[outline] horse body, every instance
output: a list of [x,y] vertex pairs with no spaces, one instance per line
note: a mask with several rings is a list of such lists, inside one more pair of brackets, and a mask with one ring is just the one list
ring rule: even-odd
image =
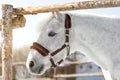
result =
[[[120,47],[120,43],[119,45],[120,37],[120,29],[119,25],[120,19],[114,18],[103,17],[99,16],[85,15],[75,15],[69,14],[71,17],[71,22],[72,26],[70,29],[70,38],[69,42],[70,48],[70,53],[74,53],[74,51],[80,51],[80,52],[85,54],[89,57],[99,65],[110,72],[113,80],[119,80],[120,78],[119,70],[120,68],[120,63],[119,65],[120,59],[119,60],[120,53],[119,51]],[[50,51],[50,53],[49,54],[57,49],[63,45],[65,41],[65,30],[64,26],[65,18],[65,14],[59,13],[52,15],[50,19],[47,21],[45,26],[43,26],[38,40],[37,41],[38,43],[42,45]],[[41,75],[48,69],[49,69],[51,64],[49,60],[49,55],[44,57],[45,56],[40,55],[36,50],[32,49],[29,54],[26,65],[27,65],[27,67],[30,72],[35,72],[33,73]],[[66,49],[65,49],[60,52],[54,57],[53,58],[55,62],[56,62],[61,59],[65,59],[66,57]],[[48,36],[48,35],[51,31],[55,33],[55,35],[53,36]],[[34,64],[32,62],[32,67],[30,64],[31,60]],[[43,66],[41,68],[41,65],[45,65]]]
[[[74,50],[80,51],[80,52],[84,53],[91,58],[99,65],[103,67],[105,69],[109,70],[111,73],[112,77],[114,77],[118,80],[120,79],[119,75],[120,76],[118,71],[120,67],[119,62],[120,64],[120,60],[119,58],[120,54],[119,50],[120,48],[120,44],[118,44],[120,40],[120,30],[119,23],[120,19],[107,18],[103,17],[91,16],[76,17],[74,16],[72,20],[73,25],[71,30],[75,30],[74,33],[70,33],[76,35],[74,39],[75,41],[74,45],[76,46]],[[74,44],[71,44],[71,48],[72,46]],[[71,39],[73,38],[71,35]]]

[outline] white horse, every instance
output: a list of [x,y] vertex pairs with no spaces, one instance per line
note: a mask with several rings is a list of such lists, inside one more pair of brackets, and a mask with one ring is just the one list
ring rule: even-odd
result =
[[[31,73],[41,75],[50,68],[51,68],[51,64],[53,68],[54,67],[59,66],[62,61],[67,57],[68,52],[70,53],[74,53],[74,51],[80,51],[80,52],[85,54],[89,57],[104,69],[108,70],[110,73],[113,80],[120,80],[120,19],[115,17],[110,17],[112,18],[107,17],[91,15],[76,15],[71,14],[67,15],[62,13],[57,13],[50,15],[50,17],[47,21],[46,19],[46,23],[44,26],[40,26],[41,29],[39,37],[36,42],[36,43],[33,44],[32,49],[31,49],[27,60],[26,65],[28,69]],[[69,41],[66,41],[66,36],[69,36]],[[69,30],[69,35],[68,32],[68,31],[65,30]],[[64,27],[67,26],[68,28]],[[71,29],[70,27],[71,25]]]

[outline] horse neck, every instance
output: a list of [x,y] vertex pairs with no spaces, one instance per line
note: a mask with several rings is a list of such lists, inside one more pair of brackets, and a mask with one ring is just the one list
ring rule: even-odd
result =
[[71,22],[72,26],[70,30],[70,41],[71,53],[74,53],[74,51],[80,51],[84,53],[87,53],[91,51],[87,49],[89,49],[84,42],[84,38],[85,40],[84,35],[85,34],[87,33],[87,30],[89,30],[89,26],[92,26],[88,24],[92,21],[92,18],[89,18],[89,16],[71,16]]
[[[110,35],[107,34],[112,32],[111,31],[115,30],[116,33],[117,32],[114,28],[114,26],[112,26],[118,24],[115,19],[114,21],[112,18],[108,18],[96,16],[81,15],[79,16],[71,16],[72,24],[72,28],[70,30],[70,44],[71,50],[72,52],[78,50],[76,51],[80,51],[84,53],[93,53],[92,50],[93,48],[95,51],[96,44],[97,46],[101,45],[101,44],[99,44],[99,40],[100,42],[100,43],[104,43],[105,42],[101,39],[103,38],[107,39],[106,37],[107,35],[109,39],[110,38],[112,34]],[[99,39],[98,36],[99,36],[100,36]],[[97,40],[97,39],[98,37],[98,41]],[[95,45],[92,45],[93,44]],[[103,45],[105,44],[102,44]]]

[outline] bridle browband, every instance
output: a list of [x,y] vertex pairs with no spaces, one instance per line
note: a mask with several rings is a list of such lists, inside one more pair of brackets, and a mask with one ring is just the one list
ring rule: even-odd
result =
[[52,65],[51,66],[51,67],[55,67],[63,62],[63,59],[62,59],[56,63],[54,62],[53,57],[54,56],[65,48],[67,48],[67,57],[69,54],[70,49],[69,42],[69,30],[71,27],[71,17],[67,14],[65,14],[65,42],[60,48],[56,50],[49,55],[49,54],[49,50],[44,47],[38,43],[36,42],[34,42],[32,46],[31,47],[31,48],[36,50],[43,56],[48,56],[48,54],[50,58],[50,61]]

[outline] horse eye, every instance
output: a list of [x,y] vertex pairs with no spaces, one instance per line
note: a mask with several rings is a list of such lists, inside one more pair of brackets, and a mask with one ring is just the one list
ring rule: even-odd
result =
[[49,32],[48,36],[52,37],[56,35],[56,33],[52,31],[50,32]]

